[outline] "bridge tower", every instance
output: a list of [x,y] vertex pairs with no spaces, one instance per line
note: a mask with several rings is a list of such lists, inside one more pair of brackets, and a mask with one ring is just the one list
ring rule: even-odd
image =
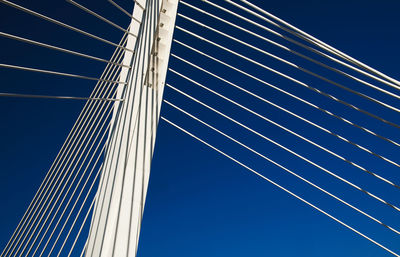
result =
[[86,256],[90,257],[111,256],[135,256],[137,251],[139,233],[144,208],[152,158],[164,87],[178,3],[178,0],[136,0],[128,35],[127,48],[135,50],[133,52],[125,51],[123,64],[127,66],[122,69],[120,76],[121,83],[118,89],[117,96],[126,100],[115,105],[105,158],[95,204],[86,250]]

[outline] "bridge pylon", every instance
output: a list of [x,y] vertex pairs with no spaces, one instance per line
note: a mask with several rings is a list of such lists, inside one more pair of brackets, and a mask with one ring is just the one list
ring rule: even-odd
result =
[[86,249],[85,256],[89,257],[112,256],[135,256],[137,251],[140,228],[144,208],[152,158],[155,142],[157,126],[159,118],[170,51],[178,4],[178,0],[136,0],[128,36],[126,48],[134,51],[125,51],[124,55],[123,64],[131,68],[125,67],[121,70],[120,79],[121,83],[118,88],[117,97],[126,100],[115,104],[103,167],[96,198]]

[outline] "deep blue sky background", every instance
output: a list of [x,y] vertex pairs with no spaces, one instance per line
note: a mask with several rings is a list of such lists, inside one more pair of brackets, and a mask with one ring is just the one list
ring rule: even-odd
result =
[[[164,122],[160,122],[142,230],[138,256],[364,256],[392,256],[333,221],[178,131]],[[0,198],[2,209],[0,213],[0,247],[4,246],[25,210],[83,106],[83,102],[71,101],[0,98]],[[259,6],[358,59],[398,79],[399,39],[398,1],[282,1],[255,1]],[[163,106],[162,115],[180,124],[268,176],[392,249],[400,253],[400,241],[397,235],[359,215],[266,162],[252,155],[169,107]],[[254,136],[166,88],[165,98],[229,133],[260,151],[396,228],[400,228],[399,213],[385,206]],[[216,107],[280,142],[395,204],[400,206],[399,191],[306,144],[271,125],[249,115],[170,73],[167,82]],[[400,183],[398,169],[320,132],[205,75],[171,58],[171,67],[227,95],[337,152],[395,182]],[[325,126],[397,162],[399,155],[398,149],[301,104],[272,90],[219,66],[173,43],[172,52],[211,70]],[[0,30],[102,57],[108,59],[113,48],[1,4],[0,9]],[[177,30],[175,38],[232,63],[270,82],[395,140],[400,141],[398,130],[362,115],[222,52]],[[55,70],[99,77],[104,64],[1,38],[0,62]],[[95,82],[0,69],[1,91],[40,94],[88,96]],[[400,123],[399,115],[307,76],[240,46],[178,18],[177,24],[212,39],[285,72],[310,84],[394,122]],[[116,42],[121,38],[120,32],[63,1],[17,1],[23,5]],[[205,17],[181,5],[180,12],[246,40],[266,50],[291,58],[288,54]],[[128,25],[129,19],[103,0],[80,2],[124,27]],[[399,107],[399,102],[329,73],[330,78]],[[199,1],[187,1],[218,15],[223,14]],[[129,11],[133,5],[132,0],[117,1]],[[248,27],[274,40],[279,40],[260,30]],[[233,16],[222,16],[241,25]],[[296,63],[309,65],[299,59],[291,59]],[[310,65],[314,71],[324,72],[317,67]],[[223,1],[214,1],[230,8]]]

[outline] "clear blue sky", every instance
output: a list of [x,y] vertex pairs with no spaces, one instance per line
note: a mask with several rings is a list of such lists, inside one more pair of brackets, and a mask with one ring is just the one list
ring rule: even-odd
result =
[[[391,255],[325,216],[175,129],[164,122],[160,121],[141,235],[138,256],[215,256],[328,257],[332,256],[371,257]],[[75,101],[0,98],[0,199],[2,208],[0,212],[0,248],[4,247],[60,148],[84,103]],[[392,0],[374,1],[345,1],[283,0],[279,1],[252,1],[261,7],[339,49],[385,73],[399,79],[398,62],[400,58],[398,29],[400,2]],[[398,236],[314,189],[276,167],[233,144],[165,104],[161,114],[238,158],[248,165],[399,253],[400,241]],[[268,156],[396,228],[400,228],[399,213],[325,174],[300,160],[238,127],[169,89],[165,89],[165,98],[248,144]],[[167,79],[169,83],[251,126],[259,131],[396,205],[400,205],[399,190],[391,187],[271,125],[223,101],[169,72]],[[242,103],[247,106],[375,172],[400,184],[399,169],[336,139],[197,71],[171,57],[170,67]],[[172,52],[211,70],[265,97],[395,161],[400,160],[398,148],[342,123],[260,84],[230,71],[173,43]],[[109,59],[113,48],[33,17],[4,5],[0,5],[0,31],[19,35]],[[238,66],[265,80],[394,140],[400,141],[398,130],[367,117],[223,52],[177,30],[175,38]],[[0,38],[0,62],[68,72],[91,76],[100,76],[104,64]],[[61,78],[45,75],[0,69],[0,92],[87,96],[94,86],[93,82]],[[274,68],[286,72],[307,83],[396,123],[400,123],[399,115],[297,71],[225,39],[178,17],[177,24],[238,51]],[[15,2],[94,33],[115,42],[119,41],[121,32],[86,14],[65,1],[15,1]],[[197,13],[181,5],[179,11],[184,14],[245,40],[263,49],[280,55],[350,87],[399,107],[398,101],[316,67],[262,42]],[[105,1],[85,0],[80,2],[125,27],[130,20]],[[218,15],[223,14],[198,0],[187,1]],[[261,30],[249,27],[257,33],[291,46]],[[129,11],[133,5],[130,0],[117,1]],[[221,16],[240,25],[245,24],[230,16]],[[215,2],[243,14],[222,1]]]

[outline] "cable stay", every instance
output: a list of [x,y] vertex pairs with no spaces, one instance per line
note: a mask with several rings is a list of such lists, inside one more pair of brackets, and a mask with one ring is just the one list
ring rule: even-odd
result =
[[[212,41],[198,35],[183,28],[177,25],[176,27],[177,29],[186,33],[196,38],[206,42],[223,50],[241,58],[254,64],[264,69],[274,73],[287,79],[312,91],[322,95],[328,98],[344,105],[350,108],[380,121],[396,128],[400,129],[400,125],[382,118],[378,116],[346,102],[336,97],[331,95],[311,86],[292,77],[286,74],[280,72],[270,67],[260,63],[254,60],[225,47]],[[400,110],[396,108],[392,108],[397,112],[400,112]]]
[[[226,84],[230,85],[266,103],[275,107],[280,110],[285,112],[323,131],[329,134],[334,136],[339,139],[356,147],[370,154],[396,166],[400,168],[400,164],[397,163],[370,150],[367,148],[357,144],[349,140],[342,136],[337,134],[326,128],[313,122],[278,105],[264,98],[241,87],[236,84],[221,77],[209,71],[194,64],[187,60],[172,53],[171,56],[193,67],[218,79]],[[185,76],[177,72],[170,68],[169,70],[178,75],[206,89],[206,90],[210,90],[207,87],[207,89],[202,85],[196,81]]]
[[0,32],[0,36],[30,44],[35,45],[54,50],[74,55],[82,57],[89,59],[111,64],[123,67],[125,67],[124,65],[117,63],[111,62],[105,59],[85,54],[55,46],[36,41],[21,37],[14,35],[8,33]]
[[308,139],[280,124],[256,112],[249,108],[244,106],[213,90],[212,90],[196,81],[191,79],[184,75],[170,68],[169,70],[175,74],[206,90],[219,97],[229,102],[262,119],[299,138],[330,154],[343,161],[369,174],[390,185],[400,189],[400,186],[399,186],[387,179],[386,179],[375,173],[370,171],[363,167],[328,149],[313,141]]
[[[39,231],[43,230],[43,226],[46,222],[48,218],[59,198],[60,198],[65,187],[73,174],[73,172],[67,172],[71,170],[71,166],[74,165],[71,171],[75,171],[77,166],[81,161],[83,165],[96,140],[96,139],[92,140],[93,134],[92,135],[82,150],[82,146],[79,147],[77,152],[74,150],[78,147],[76,145],[73,151],[77,153],[74,157],[70,155],[66,161],[61,162],[62,167],[63,165],[62,171],[58,170],[57,173],[63,174],[62,176],[58,176],[54,182],[52,187],[46,197],[41,208],[37,212],[36,218],[31,222],[32,224],[36,223],[36,222],[39,217],[39,220],[35,226],[35,228],[30,227],[26,234],[22,240],[22,242],[26,242],[27,235],[32,231],[31,235],[35,234],[38,227],[44,217],[44,212],[45,214],[51,205],[51,209],[48,215],[44,222]],[[92,145],[84,160],[81,159],[83,155],[86,150],[88,145],[90,141],[92,141]],[[88,135],[81,134],[81,137],[84,136],[83,141],[81,138],[81,142],[85,142]],[[59,192],[56,194],[59,194],[53,205],[51,204],[56,196],[55,192]],[[16,252],[20,250],[22,243],[21,243]],[[27,243],[29,243],[31,239],[29,236]],[[36,238],[41,233],[39,232],[36,234]],[[68,188],[70,189],[73,183],[73,181]],[[74,180],[76,179],[77,173],[75,174]],[[62,205],[61,203],[58,207],[58,210]],[[97,126],[93,131],[93,132],[97,130]],[[61,191],[60,190],[61,185],[63,185]],[[66,179],[67,173],[69,178]],[[53,219],[56,217],[54,214]],[[65,200],[65,196],[68,194],[65,194],[64,198]],[[25,248],[21,251],[23,252]],[[79,153],[79,157],[77,157]]]
[[40,18],[44,20],[48,21],[52,23],[63,27],[79,33],[97,40],[112,46],[120,48],[126,51],[132,52],[133,51],[122,46],[105,39],[82,30],[66,24],[55,19],[49,17],[16,4],[7,0],[0,0],[0,2],[7,5],[27,13]]
[[357,60],[338,50],[297,28],[293,26],[281,19],[273,15],[253,4],[245,0],[239,0],[267,16],[271,17],[286,26],[282,26],[242,6],[229,0],[224,1],[243,10],[279,28],[295,36],[300,38],[321,48],[328,52],[340,57],[345,60],[350,62],[361,68],[382,78],[396,85],[397,86],[391,86],[399,90],[400,88],[400,82],[380,72]]
[[[365,137],[399,147],[400,142],[378,131],[376,125],[400,129],[395,119],[400,112],[396,101],[400,100],[400,82],[329,45],[246,0],[224,0],[225,4],[246,14],[241,15],[212,1],[204,0],[201,8],[186,0],[133,0],[134,11],[127,11],[114,0],[106,0],[131,21],[127,28],[75,0],[66,0],[71,5],[101,21],[104,26],[123,32],[121,39],[116,43],[7,0],[0,0],[3,4],[111,46],[115,49],[109,59],[103,58],[9,33],[0,32],[1,37],[84,58],[106,64],[103,73],[96,77],[2,63],[0,68],[19,70],[96,81],[90,96],[39,95],[9,92],[0,92],[0,97],[67,100],[84,100],[85,104],[29,205],[0,255],[0,257],[88,256],[93,257],[120,256],[136,256],[157,133],[159,118],[168,124],[285,192],[391,254],[400,257],[398,253],[376,240],[349,223],[345,222],[303,197],[271,179],[223,149],[215,146],[210,137],[197,135],[186,129],[183,121],[195,122],[203,132],[208,131],[227,141],[249,154],[249,158],[278,168],[280,173],[288,174],[302,181],[301,186],[317,190],[346,209],[367,220],[368,226],[378,225],[386,233],[400,234],[400,228],[384,212],[378,213],[362,203],[364,198],[391,214],[400,208],[381,188],[393,190],[400,189],[399,182],[391,177],[400,164],[388,151],[381,153],[378,145],[372,145],[368,142],[356,143]],[[300,105],[309,107],[323,118],[335,118],[344,129],[318,117],[308,118],[307,110],[291,110],[290,102],[272,100],[246,87],[246,84],[260,84],[295,100],[294,106]],[[304,164],[304,168],[291,168],[283,161],[279,161],[252,146],[247,138],[239,140],[233,133],[235,129],[246,130],[246,134],[253,136],[266,148],[273,147]],[[247,124],[246,118],[277,130],[285,138],[294,138],[306,148],[328,157],[344,167],[335,167],[287,142],[256,129],[253,124]],[[299,93],[290,92],[262,77],[229,61],[232,56],[271,75],[296,86]],[[218,127],[213,120],[201,119],[191,107],[216,114],[231,125],[229,133]],[[340,185],[347,184],[347,191],[341,189],[338,193],[301,173],[310,168],[313,176],[321,176]],[[341,109],[331,111],[315,104],[320,98],[358,115],[348,119],[339,114]],[[371,158],[370,161],[384,161],[382,168],[372,168],[359,157],[336,147],[340,145]],[[209,63],[200,65],[198,60],[171,49],[172,42],[197,57],[203,58]],[[183,115],[182,126],[170,120],[168,110]],[[196,92],[205,93],[223,105],[203,102]],[[301,130],[302,125],[324,132],[321,138]],[[203,51],[197,42],[203,42],[210,47],[220,49],[213,55]],[[356,121],[367,116],[380,122],[360,126]],[[313,86],[314,80],[322,86],[329,84],[335,92],[331,94]],[[267,65],[250,57],[253,52],[274,62]],[[175,86],[180,81],[188,83],[193,91],[188,93]],[[241,118],[222,110],[224,106],[240,110]],[[286,114],[301,124],[295,127],[285,120]],[[260,108],[270,108],[277,113],[264,115]],[[171,89],[168,99],[163,98],[164,87]],[[246,80],[235,83],[234,75],[244,76]],[[178,15],[186,26],[174,25]],[[350,134],[355,127],[365,133],[358,135]],[[199,18],[202,14],[211,21],[208,25]],[[220,75],[218,68],[228,68],[228,73]],[[215,90],[211,81],[223,82]],[[377,115],[367,110],[378,106]],[[167,64],[172,56],[176,67]],[[177,11],[179,2],[187,9]],[[168,107],[161,116],[162,103]],[[174,96],[185,97],[181,103]],[[347,199],[350,193],[355,194],[355,198]],[[280,70],[281,66],[295,74]],[[253,27],[264,33],[254,33]],[[306,79],[296,79],[298,73]],[[362,172],[352,173],[354,167]],[[182,31],[173,38],[174,31]],[[283,112],[284,117],[273,117]],[[218,24],[229,29],[217,28]],[[324,142],[325,137],[333,142]],[[242,21],[235,24],[234,19]]]
[[399,231],[387,225],[375,218],[354,206],[350,204],[331,193],[325,190],[313,183],[287,168],[253,149],[247,145],[237,140],[207,123],[195,116],[173,104],[166,100],[164,100],[165,103],[177,110],[183,113],[187,116],[195,120],[220,134],[248,150],[264,159],[298,178],[317,189],[339,201],[349,207],[364,215],[365,216],[397,234],[400,234]]
[[[76,144],[81,141],[82,137],[86,132],[90,123],[97,118],[102,110],[102,106],[95,102],[91,101],[87,102],[73,127],[70,132],[60,151],[55,159],[46,176],[24,215],[2,253],[1,256],[8,256],[8,254],[14,252],[15,248],[20,242],[26,231],[27,227],[32,221],[33,215],[40,215],[39,208],[47,194],[49,193],[49,188],[56,184],[56,177],[62,174],[59,169],[66,160],[66,158],[76,150]],[[109,63],[100,78],[105,80],[98,81],[90,97],[95,98],[110,97],[114,87],[106,80],[114,80],[118,75],[118,71],[115,66],[111,65]],[[121,48],[117,48],[111,58],[111,62],[120,62],[121,54],[122,53]],[[121,40],[120,44],[123,45],[127,42],[125,35]]]
[[245,21],[272,34],[288,41],[300,47],[316,54],[341,65],[345,66],[345,67],[364,75],[375,80],[392,87],[397,87],[397,85],[390,82],[365,71],[347,63],[335,58],[320,51],[293,39],[275,31],[275,30],[269,28],[254,21],[236,13],[217,4],[206,0],[202,1],[206,3],[233,16]]
[[123,99],[100,98],[81,97],[69,96],[60,96],[40,95],[24,94],[10,93],[6,93],[0,92],[0,97],[4,97],[21,98],[33,98],[48,99],[52,99],[71,100],[81,100],[100,101],[123,101]]
[[130,30],[125,29],[111,21],[105,18],[97,13],[82,5],[72,0],[68,0],[66,1],[72,4],[82,10],[105,22],[110,25],[125,33],[134,37],[136,37],[138,36],[132,33],[128,31]]
[[351,230],[361,236],[395,256],[400,257],[400,255],[374,240],[350,226],[328,213],[319,208],[313,204],[304,199],[282,186],[270,179],[253,169],[239,161],[222,151],[210,144],[191,133],[172,122],[165,118],[166,117],[161,116],[161,119],[176,128],[195,139],[205,145],[221,154],[246,169],[270,183],[282,190],[310,206],[316,210],[327,216],[340,224]]
[[144,12],[146,10],[146,6],[145,8],[138,0],[131,0],[134,2],[135,6],[137,6],[143,10]]
[[111,0],[106,0],[119,10],[127,16],[133,20],[140,24],[142,22],[136,18],[128,12],[123,8],[113,1]]
[[49,74],[53,75],[69,77],[96,81],[109,82],[115,84],[126,84],[126,82],[113,81],[111,80],[104,79],[80,75],[67,73],[54,71],[41,69],[34,68],[21,66],[0,63],[0,67],[2,68],[6,68],[19,70],[36,72],[41,73]]
[[[34,256],[46,234],[50,228],[59,211],[71,189],[78,177],[78,175],[87,159],[89,158],[88,163],[92,163],[91,162],[100,145],[99,143],[95,145],[97,141],[99,134],[97,134],[93,139],[93,133],[88,140],[77,160],[73,159],[65,170],[63,170],[64,175],[61,179],[59,183],[63,185],[61,189],[57,188],[54,192],[57,192],[58,196],[53,195],[50,199],[45,210],[44,209],[43,213],[47,213],[47,208],[51,206],[51,207],[38,232],[36,232],[37,226],[33,229],[32,235],[36,235],[32,245],[33,246],[48,220],[51,216],[51,219],[42,237],[33,254]],[[48,238],[46,243],[43,247],[42,251],[39,256],[42,256],[52,236],[67,208],[70,202],[69,200],[55,226],[53,230]],[[74,195],[83,177],[87,171],[87,167],[82,173],[81,177],[77,183],[76,187],[71,194],[71,200]],[[108,134],[108,127],[106,127],[101,138],[100,138],[99,142],[103,142],[104,137]],[[102,131],[104,125],[108,122],[105,122],[99,129],[99,131]],[[44,217],[43,214],[38,223],[39,225]],[[29,244],[31,239],[29,238],[25,247]],[[96,147],[93,151],[92,155],[88,155],[92,152],[93,147]],[[21,251],[22,254],[24,252],[25,248],[24,247]],[[26,255],[28,255],[31,249],[30,247]],[[76,173],[71,180],[74,171]],[[57,205],[57,208],[53,214],[53,211]],[[65,192],[64,191],[67,185],[69,185]],[[97,127],[93,129],[97,132]],[[60,202],[59,200],[63,194],[63,196]],[[97,155],[100,157],[102,152]],[[56,198],[53,204],[52,203],[54,198]],[[110,115],[111,111],[107,113]],[[81,164],[78,168],[79,162]],[[68,173],[67,179],[65,178]],[[93,142],[89,145],[89,142]],[[89,147],[88,151],[87,149],[88,145]],[[82,160],[83,154],[84,158]],[[85,151],[86,153],[84,156]]]
[[302,58],[336,73],[353,80],[375,89],[384,93],[392,96],[396,98],[400,98],[400,96],[391,92],[374,85],[361,79],[351,75],[341,70],[332,67],[328,65],[314,59],[298,52],[292,49],[274,41],[269,39],[250,30],[219,17],[208,12],[183,1],[179,1],[184,5],[190,7],[190,8],[224,23],[228,25],[244,32],[264,41],[280,48]]
[[[400,110],[390,105],[378,100],[374,98],[361,93],[343,85],[333,81],[323,76],[317,74],[311,71],[289,61],[279,57],[267,51],[261,49],[239,39],[233,36],[227,34],[204,24],[196,20],[190,18],[182,14],[178,13],[178,17],[179,16],[200,26],[216,33],[230,39],[243,45],[254,50],[288,65],[304,72],[312,76],[320,79],[330,84],[343,89],[347,91],[370,101],[390,109],[394,111],[399,112]],[[361,80],[358,81],[380,91],[395,98],[400,99],[400,96],[383,89],[381,89],[371,84]]]
[[[62,161],[60,165],[65,165],[60,174],[64,173],[65,175],[65,168],[68,163],[70,163],[69,166],[70,168],[76,158],[76,157],[82,147],[83,146],[77,147],[77,145],[75,145],[72,151],[67,160]],[[87,137],[87,134],[83,133],[79,134],[79,130],[77,134],[78,135],[80,135],[78,139],[77,140],[75,139],[76,142],[80,142],[83,143]],[[99,120],[101,120],[105,113],[100,110],[100,112],[97,112],[95,119],[99,119],[98,118],[101,113],[101,115]],[[90,124],[89,131],[92,130],[94,124],[87,123],[88,127]],[[53,186],[57,184],[60,177],[60,175],[55,182],[54,181]],[[48,195],[45,201],[46,202],[49,196],[54,189],[54,186],[53,188]],[[76,152],[75,158],[74,156],[72,159],[72,163],[71,161],[72,153]],[[39,211],[37,212],[39,216],[39,214],[43,208],[44,204]],[[76,153],[77,148],[80,149]],[[79,159],[82,157],[78,157],[78,161],[79,163]],[[56,172],[58,173],[61,171],[59,170]],[[80,132],[84,132],[86,131],[82,131]],[[82,156],[82,152],[80,156]],[[59,168],[62,166],[59,166],[58,170]],[[110,106],[109,103],[108,106]],[[66,175],[62,176],[65,177],[65,176]],[[64,179],[60,180],[63,181],[63,180]],[[51,197],[54,198],[54,196]],[[94,131],[97,129],[93,130]],[[90,139],[88,142],[89,143]]]
[[279,143],[264,135],[254,130],[240,122],[223,113],[193,97],[186,93],[174,87],[167,83],[167,87],[168,87],[190,99],[194,101],[225,118],[242,127],[265,140],[273,144],[286,151],[308,163],[317,168],[332,176],[337,179],[343,182],[376,200],[394,209],[395,210],[400,212],[400,208],[386,201],[372,193],[371,193],[351,182],[338,175],[305,157],[300,154],[293,151]]
[[175,42],[182,46],[210,59],[223,65],[248,77],[254,80],[274,89],[278,91],[310,106],[316,109],[325,113],[326,114],[342,121],[361,130],[397,146],[400,146],[400,143],[397,142],[391,139],[389,139],[373,131],[355,123],[344,118],[320,107],[304,99],[299,97],[265,81],[246,72],[235,67],[205,53],[186,44],[174,38],[174,42]]

